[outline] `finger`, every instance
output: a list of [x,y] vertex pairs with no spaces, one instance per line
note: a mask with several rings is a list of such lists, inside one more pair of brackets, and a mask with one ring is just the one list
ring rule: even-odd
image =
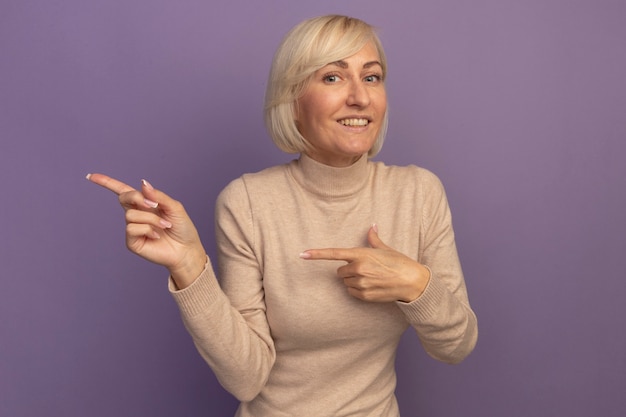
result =
[[153,208],[158,207],[163,213],[172,214],[184,211],[182,204],[165,193],[155,188],[146,180],[142,178],[142,193],[146,200],[146,204]]
[[341,260],[351,262],[363,256],[362,248],[327,248],[323,249],[310,249],[303,252],[299,255],[302,259],[313,260]]
[[150,225],[154,228],[167,229],[172,228],[172,223],[160,217],[152,212],[143,211],[141,210],[131,209],[126,211],[125,217],[127,224],[135,223],[140,224],[146,224]]
[[372,248],[381,249],[387,249],[389,248],[380,238],[378,234],[378,228],[376,224],[373,224],[370,228],[368,232],[368,242]]
[[127,225],[126,229],[127,245],[129,249],[133,250],[141,239],[147,238],[156,240],[161,238],[160,234],[149,224],[144,224],[132,223]]
[[103,174],[94,173],[92,174],[88,174],[86,178],[90,181],[107,189],[113,192],[118,195],[122,194],[122,193],[135,190],[134,188],[122,182],[110,177]]
[[352,278],[345,278],[343,281],[348,293],[353,297],[365,301],[376,301],[378,290],[375,286],[368,285],[367,281],[357,277]]
[[343,277],[343,282],[346,287],[361,291],[363,290],[367,290],[372,288],[373,287],[367,283],[369,282],[361,277],[345,277],[344,279]]
[[134,207],[141,208],[151,209],[155,209],[159,206],[158,203],[147,198],[141,192],[136,190],[131,190],[133,191],[124,192],[119,195],[119,201],[122,206],[127,209]]
[[349,278],[363,277],[371,275],[371,271],[368,267],[366,262],[362,262],[361,260],[354,260],[356,261],[349,262],[338,268],[337,268],[336,272],[338,277],[346,279]]

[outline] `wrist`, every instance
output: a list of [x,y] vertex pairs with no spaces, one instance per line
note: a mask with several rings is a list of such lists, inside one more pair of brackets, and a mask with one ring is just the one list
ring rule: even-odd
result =
[[404,299],[398,300],[402,302],[408,303],[412,302],[418,299],[423,293],[428,285],[432,274],[430,268],[422,264],[418,264],[418,272],[411,288]]
[[181,290],[189,286],[199,277],[206,267],[207,261],[207,257],[206,252],[202,249],[198,249],[188,254],[180,263],[175,266],[168,268],[170,274],[178,289]]

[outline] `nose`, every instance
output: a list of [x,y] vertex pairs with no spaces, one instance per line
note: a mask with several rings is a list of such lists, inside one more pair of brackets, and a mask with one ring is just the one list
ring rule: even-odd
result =
[[354,80],[349,83],[349,89],[347,99],[347,105],[352,106],[362,107],[366,107],[370,102],[370,98],[369,93],[366,86],[359,80]]

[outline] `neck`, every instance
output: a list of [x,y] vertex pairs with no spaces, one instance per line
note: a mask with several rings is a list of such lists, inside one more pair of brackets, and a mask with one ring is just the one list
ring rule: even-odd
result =
[[366,185],[369,180],[369,167],[367,155],[362,155],[357,161],[350,165],[345,167],[340,167],[330,166],[317,161],[306,154],[302,154],[300,158],[291,165],[291,171],[294,178],[302,187],[315,194],[323,198],[341,198],[346,197],[358,192]]
[[313,152],[305,152],[306,156],[322,164],[332,167],[339,168],[343,168],[351,166],[359,160],[364,156],[363,154],[359,155],[342,157],[330,158],[323,158]]

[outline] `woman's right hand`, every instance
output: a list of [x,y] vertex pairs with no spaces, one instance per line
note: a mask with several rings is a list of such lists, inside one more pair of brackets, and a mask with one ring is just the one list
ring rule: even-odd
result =
[[119,196],[119,202],[125,211],[126,227],[126,244],[129,250],[150,261],[164,266],[169,270],[178,288],[183,289],[190,285],[202,272],[206,263],[206,254],[196,229],[181,203],[173,199],[164,193],[153,188],[147,181],[143,180],[141,190],[137,190],[122,182],[102,174],[89,174],[86,179],[113,192]]

